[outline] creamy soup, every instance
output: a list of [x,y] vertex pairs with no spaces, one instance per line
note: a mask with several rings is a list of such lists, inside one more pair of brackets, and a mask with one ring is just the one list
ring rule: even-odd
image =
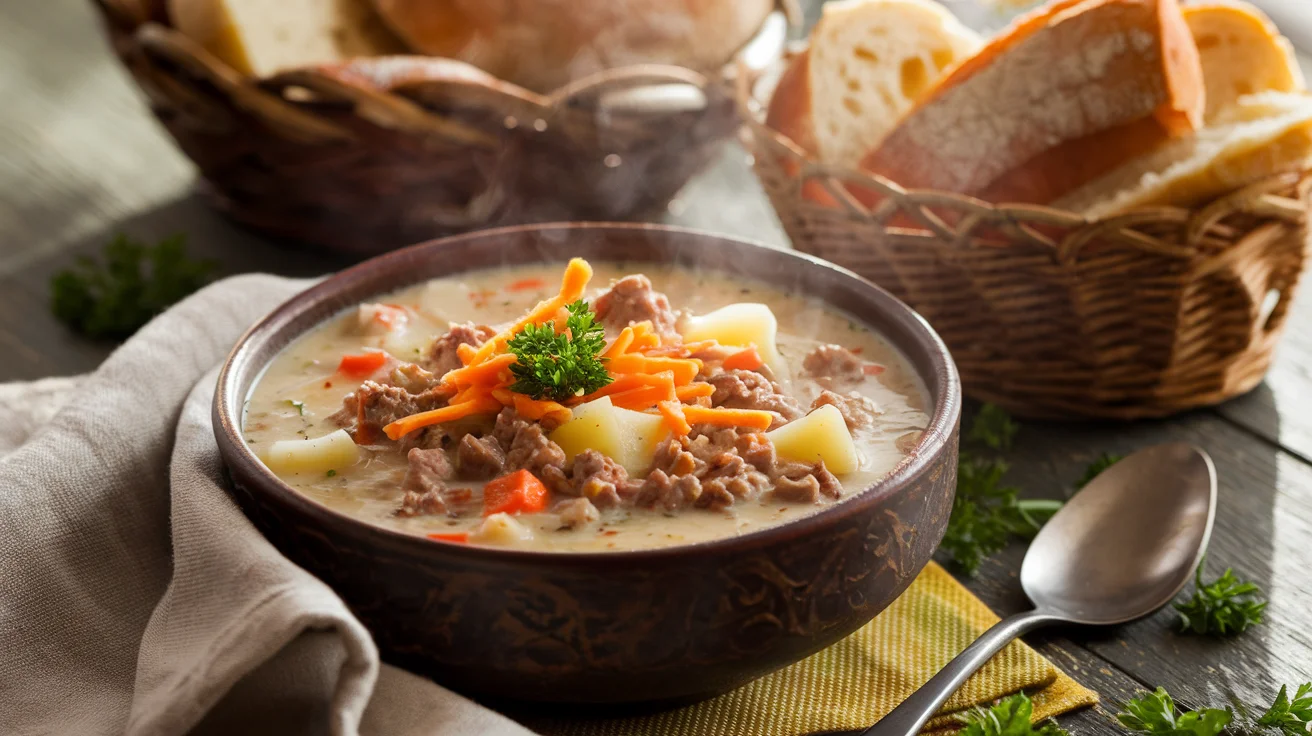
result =
[[[722,275],[643,264],[584,264],[577,269],[596,269],[586,287],[562,285],[561,266],[512,267],[438,279],[347,311],[293,342],[271,363],[250,394],[244,419],[245,440],[282,480],[319,503],[376,525],[441,541],[556,551],[601,551],[661,547],[734,536],[797,519],[857,493],[898,466],[928,424],[926,391],[906,362],[882,338],[816,298]],[[589,311],[565,309],[570,287],[581,292]],[[596,321],[596,328],[569,321],[571,314]],[[591,365],[591,383],[570,383]],[[549,368],[525,378],[515,372],[545,365]],[[571,370],[550,370],[568,358]]]

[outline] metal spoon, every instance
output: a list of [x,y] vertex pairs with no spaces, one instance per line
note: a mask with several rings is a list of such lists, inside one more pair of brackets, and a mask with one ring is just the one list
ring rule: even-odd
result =
[[914,736],[966,679],[1015,638],[1036,628],[1056,624],[1109,625],[1127,622],[1148,615],[1173,599],[1187,582],[1204,554],[1212,528],[1216,502],[1216,473],[1211,459],[1201,450],[1186,444],[1164,444],[1140,451],[1111,466],[1063,506],[1039,532],[1027,552],[1021,570],[1021,585],[1036,609],[1015,615],[993,626],[911,696],[867,731],[862,736]]

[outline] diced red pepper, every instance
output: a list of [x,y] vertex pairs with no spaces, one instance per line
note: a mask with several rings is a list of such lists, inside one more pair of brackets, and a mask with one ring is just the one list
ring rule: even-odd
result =
[[541,481],[527,470],[522,469],[493,480],[484,487],[484,517],[497,513],[519,514],[539,512],[545,510],[550,492]]
[[451,543],[467,544],[470,536],[468,532],[457,532],[455,533],[431,533],[426,535],[428,539]]
[[727,370],[757,370],[763,366],[764,362],[755,346],[753,345],[732,354],[725,358],[721,366]]
[[365,353],[344,355],[339,363],[338,371],[353,378],[362,379],[372,374],[384,365],[387,360],[387,353],[380,351],[370,351]]
[[886,370],[885,366],[872,363],[867,363],[863,365],[863,371],[864,375],[871,376],[882,374]]
[[513,282],[504,288],[506,291],[513,292],[544,289],[548,286],[547,282],[543,279],[539,278],[527,278]]

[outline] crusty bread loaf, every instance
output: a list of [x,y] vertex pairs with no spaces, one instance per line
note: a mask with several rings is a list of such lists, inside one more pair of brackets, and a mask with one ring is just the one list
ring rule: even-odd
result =
[[1204,107],[1202,75],[1198,54],[1176,0],[1064,0],[1017,20],[1010,30],[952,71],[862,162],[863,168],[886,176],[904,186],[959,192],[997,202],[1048,203],[1172,138],[1193,131],[1201,124]]
[[1182,11],[1199,50],[1206,90],[1206,120],[1211,121],[1231,107],[1243,96],[1266,91],[1287,92],[1305,90],[1304,80],[1292,46],[1261,11],[1249,4],[1238,2],[1213,2],[1187,6]]
[[282,0],[275,4],[260,0],[169,0],[169,16],[174,27],[241,73],[261,77],[289,69],[337,62],[356,57],[398,53],[402,48],[400,42],[388,31],[367,0]]
[[755,34],[775,5],[771,0],[536,0],[373,0],[392,28],[418,52],[467,61],[501,78],[539,92],[549,92],[569,82],[605,69],[640,63],[666,63],[702,70],[719,69]]
[[1300,170],[1312,163],[1312,97],[1304,93],[1269,92],[1245,97],[1218,115],[1216,122],[1192,136],[1176,139],[1149,154],[1125,165],[1059,200],[1055,205],[1096,218],[1118,214],[1137,207],[1156,205],[1192,206],[1251,183],[1282,172]]
[[794,61],[772,94],[766,122],[826,162],[853,166],[870,150],[947,70],[982,47],[982,40],[937,3],[927,0],[838,0],[825,4],[822,16],[810,36],[809,49]]

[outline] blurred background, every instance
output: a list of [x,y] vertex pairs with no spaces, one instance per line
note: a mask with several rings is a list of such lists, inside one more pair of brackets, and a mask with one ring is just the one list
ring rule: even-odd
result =
[[[348,258],[280,244],[236,226],[212,211],[197,192],[196,172],[149,111],[142,94],[111,50],[92,0],[16,0],[0,4],[0,189],[0,330],[0,382],[91,370],[114,345],[85,339],[65,330],[50,313],[49,278],[81,255],[95,255],[120,231],[150,243],[174,233],[186,233],[192,254],[217,259],[222,274],[256,270],[293,275],[317,275],[343,266]],[[732,140],[719,148],[710,165],[685,188],[656,219],[735,235],[781,246],[787,242],[749,167],[746,153]],[[1257,0],[1298,45],[1304,67],[1312,72],[1312,3],[1307,0]],[[997,29],[1025,2],[944,0],[966,23],[982,30]],[[808,26],[819,16],[821,2],[803,0],[801,4]]]

